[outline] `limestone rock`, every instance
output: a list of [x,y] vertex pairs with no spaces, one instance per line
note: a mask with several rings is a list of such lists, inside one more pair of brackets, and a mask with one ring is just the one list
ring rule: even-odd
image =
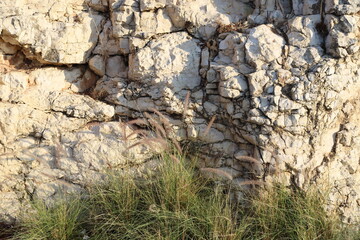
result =
[[341,0],[327,0],[326,3],[325,11],[328,13],[333,13],[337,15],[344,15],[357,13],[360,9],[360,5],[358,1],[356,0],[343,1]]
[[114,116],[114,108],[104,103],[98,102],[89,97],[84,97],[76,95],[62,93],[62,94],[50,96],[51,102],[50,108],[54,111],[59,111],[64,113],[68,116],[80,118],[90,119],[100,121],[104,121]]
[[323,40],[317,29],[318,24],[320,24],[321,20],[321,15],[309,15],[311,16],[298,17],[294,17],[289,23],[289,32],[287,35],[289,40],[289,44],[296,47],[301,47],[318,46],[322,44]]
[[246,58],[248,62],[257,68],[262,68],[265,63],[269,63],[279,58],[282,54],[283,48],[285,45],[285,41],[282,37],[275,33],[272,27],[267,25],[261,25],[252,29],[251,30],[248,39],[245,45],[246,53]]
[[360,45],[357,36],[360,34],[358,26],[360,22],[360,17],[356,16],[346,15],[340,17],[336,17],[332,15],[327,15],[326,18],[327,26],[329,30],[329,33],[326,39],[326,49],[328,53],[336,57],[343,57],[354,54],[356,52],[360,49]]
[[219,84],[219,94],[224,97],[229,98],[237,98],[241,96],[244,96],[245,93],[248,89],[248,85],[245,77],[241,74],[237,72],[234,68],[228,67],[223,67],[225,68],[221,68],[220,73],[221,80]]
[[128,70],[126,65],[125,64],[124,59],[120,56],[112,56],[114,57],[109,57],[106,62],[106,75],[113,78],[115,77],[119,77],[126,78],[127,76],[127,72]]
[[93,57],[89,60],[89,66],[92,71],[101,77],[105,75],[105,63],[103,57],[99,55],[97,55]]
[[266,72],[265,70],[261,70],[254,73],[250,74],[248,79],[249,81],[250,92],[252,96],[256,97],[262,94],[264,89],[264,86],[269,83],[269,77],[266,76]]
[[108,8],[108,1],[106,0],[86,0],[87,4],[94,9],[98,11],[106,12]]
[[166,0],[141,0],[140,3],[140,10],[142,11],[146,11],[155,9],[160,8],[164,8],[166,5]]
[[[16,1],[15,4],[5,1],[0,2],[0,23],[2,31],[1,36],[5,41],[15,45],[24,46],[24,50],[28,56],[43,62],[67,64],[77,63],[85,63],[90,55],[91,51],[95,46],[104,17],[94,12],[85,12],[83,8],[83,0],[70,0],[65,3],[57,1],[44,2],[39,0],[33,1],[23,0],[25,1]],[[16,12],[10,10],[16,8]]]

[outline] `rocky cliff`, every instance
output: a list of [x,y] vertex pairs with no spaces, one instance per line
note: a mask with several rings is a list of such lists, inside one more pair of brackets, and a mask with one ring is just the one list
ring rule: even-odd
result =
[[[138,143],[141,137],[126,121],[152,116],[156,108],[166,118],[176,139],[196,142],[203,154],[202,165],[220,169],[232,175],[235,185],[254,178],[268,183],[277,180],[303,188],[313,184],[324,186],[330,191],[329,208],[337,210],[344,222],[353,222],[360,219],[360,42],[360,1],[354,0],[103,0],[2,0],[0,6],[0,221],[13,222],[18,216],[26,200],[35,197],[50,201],[63,192],[81,191],[84,186],[102,177],[102,172],[110,168],[120,168],[135,172],[152,167],[150,145]],[[254,156],[261,165],[245,161],[241,156]]]

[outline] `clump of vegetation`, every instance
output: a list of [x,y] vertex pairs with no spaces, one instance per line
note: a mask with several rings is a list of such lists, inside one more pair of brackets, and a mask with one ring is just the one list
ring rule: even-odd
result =
[[86,205],[84,205],[84,201],[78,196],[71,196],[60,200],[53,205],[47,206],[43,201],[35,200],[31,205],[31,209],[29,214],[25,216],[23,220],[16,229],[17,231],[12,239],[35,240],[49,240],[47,239],[61,240],[80,239],[82,226],[85,225],[86,218],[85,215],[87,212]]
[[229,240],[244,239],[359,239],[359,235],[354,231],[344,228],[336,218],[328,218],[323,208],[324,198],[312,191],[307,193],[298,190],[294,191],[282,186],[275,186],[269,190],[261,189],[260,194],[250,197],[247,204],[241,206],[231,198],[229,192],[202,177],[197,170],[194,161],[188,161],[183,157],[166,154],[161,156],[162,164],[158,173],[142,180],[136,180],[116,173],[110,174],[108,180],[103,184],[89,187],[88,192],[85,196],[68,199],[50,207],[40,202],[36,202],[33,206],[33,212],[20,225],[19,230],[13,239],[35,240],[44,239],[60,240],[89,239],[99,240],[128,239],[225,239]]
[[242,239],[321,239],[325,240],[330,239],[360,239],[360,234],[356,230],[342,224],[339,218],[334,214],[330,216],[325,210],[326,198],[316,189],[310,189],[306,192],[298,189],[290,189],[280,185],[275,185],[265,191],[262,191],[260,195],[256,196],[251,199],[250,207],[245,216],[241,221],[248,226]]

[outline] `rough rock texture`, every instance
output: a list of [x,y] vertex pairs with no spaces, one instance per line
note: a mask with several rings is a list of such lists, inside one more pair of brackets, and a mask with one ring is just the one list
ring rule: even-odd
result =
[[[323,186],[330,190],[328,207],[337,210],[344,222],[353,223],[360,219],[360,105],[359,101],[360,81],[360,1],[324,0],[125,0],[17,0],[0,2],[0,221],[11,222],[18,217],[26,200],[37,196],[50,202],[62,192],[82,191],[84,186],[102,178],[105,169],[120,168],[136,172],[152,167],[150,145],[141,142],[142,135],[124,122],[133,119],[149,117],[146,112],[155,117],[154,109],[160,111],[170,126],[176,139],[193,141],[197,151],[203,152],[202,166],[219,169],[232,175],[234,184],[241,187],[246,180],[271,182],[278,181],[303,188],[313,184]],[[242,156],[251,156],[258,160],[253,162]]]

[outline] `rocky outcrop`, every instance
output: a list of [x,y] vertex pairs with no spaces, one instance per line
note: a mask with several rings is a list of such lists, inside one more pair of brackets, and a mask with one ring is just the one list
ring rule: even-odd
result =
[[[116,168],[137,172],[153,167],[151,160],[152,145],[142,141],[143,136],[137,127],[126,124],[129,120],[141,118],[155,118],[160,115],[153,110],[160,111],[177,140],[190,140],[203,155],[200,165],[221,170],[232,175],[233,183],[239,186],[249,180],[270,182],[277,181],[303,188],[313,185],[326,186],[330,193],[328,207],[337,210],[345,222],[352,223],[360,219],[360,132],[359,93],[360,87],[360,42],[360,4],[356,1],[326,0],[199,0],[118,0],[65,0],[57,1],[20,0],[0,2],[0,199],[0,221],[11,222],[17,218],[25,201],[36,196],[50,202],[62,192],[82,191],[87,184],[101,179],[105,170]],[[242,156],[253,156],[259,162],[251,162]]]

